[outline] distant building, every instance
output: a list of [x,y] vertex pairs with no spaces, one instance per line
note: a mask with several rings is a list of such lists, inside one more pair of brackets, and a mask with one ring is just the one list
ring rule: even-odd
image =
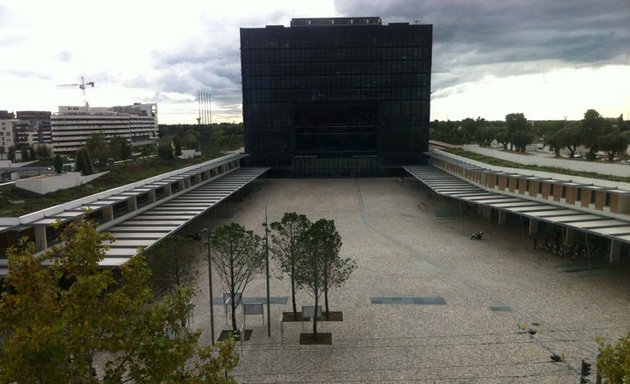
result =
[[5,119],[0,119],[0,149],[0,158],[6,158],[10,147],[15,146],[16,142],[14,132],[15,127],[19,124],[19,120],[14,118],[7,118]]
[[51,122],[51,112],[47,111],[17,111],[16,114],[19,121],[18,125],[15,127],[16,145],[17,147],[38,145],[52,145]]
[[59,112],[51,115],[51,124],[52,140],[55,153],[72,155],[85,144],[90,137],[95,134],[103,134],[106,138],[123,137],[133,146],[145,145],[155,142],[158,138],[157,104],[135,104],[129,106],[101,107],[77,106],[59,106]]
[[9,112],[6,110],[0,110],[0,120],[4,120],[11,119],[15,118],[15,117],[14,113],[10,112]]
[[432,48],[432,26],[403,23],[383,25],[379,17],[323,18],[293,19],[290,27],[241,28],[241,57],[245,146],[250,165],[271,166],[276,173],[300,176],[355,175],[382,175],[400,172],[401,164],[418,164],[423,162],[428,143]]

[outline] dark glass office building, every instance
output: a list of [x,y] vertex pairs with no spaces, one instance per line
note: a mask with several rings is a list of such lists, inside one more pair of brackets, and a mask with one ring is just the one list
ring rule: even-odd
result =
[[241,52],[245,151],[250,154],[249,164],[260,166],[272,166],[276,174],[300,176],[385,175],[398,173],[402,164],[422,164],[428,145],[432,43],[432,26],[398,23],[383,25],[380,18],[363,18],[292,19],[290,28],[275,26],[241,29]]

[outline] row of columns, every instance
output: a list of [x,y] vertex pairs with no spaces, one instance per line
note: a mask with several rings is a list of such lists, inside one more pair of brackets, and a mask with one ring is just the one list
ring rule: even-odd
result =
[[[621,255],[621,241],[610,239],[609,263],[616,263],[620,261]],[[567,244],[573,243],[578,232],[577,230],[566,227],[563,229],[564,233],[564,243]],[[477,207],[477,212],[485,219],[491,220],[492,216],[492,208],[490,207],[479,204]],[[539,221],[532,218],[529,219],[528,233],[531,237],[538,233],[538,225]],[[499,225],[506,224],[507,220],[507,212],[502,210],[497,210],[497,214],[498,218],[497,221]]]

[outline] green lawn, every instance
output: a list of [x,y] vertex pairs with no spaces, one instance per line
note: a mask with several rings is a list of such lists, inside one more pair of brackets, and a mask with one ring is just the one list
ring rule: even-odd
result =
[[109,173],[89,183],[73,188],[58,191],[43,196],[27,191],[18,189],[14,186],[8,186],[0,188],[0,217],[16,217],[103,191],[151,177],[212,159],[223,155],[215,154],[214,156],[206,155],[193,159],[184,160],[178,159],[166,161],[155,158],[145,159],[107,167],[102,167],[97,171],[110,171]]

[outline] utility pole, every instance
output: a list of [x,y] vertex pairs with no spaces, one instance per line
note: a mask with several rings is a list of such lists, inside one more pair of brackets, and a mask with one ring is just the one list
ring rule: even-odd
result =
[[268,224],[267,211],[267,207],[265,204],[265,222],[263,225],[265,229],[265,242],[266,264],[266,288],[267,310],[267,329],[268,337],[271,337],[271,331],[270,308],[270,281],[269,258],[269,250],[268,237],[269,231]]

